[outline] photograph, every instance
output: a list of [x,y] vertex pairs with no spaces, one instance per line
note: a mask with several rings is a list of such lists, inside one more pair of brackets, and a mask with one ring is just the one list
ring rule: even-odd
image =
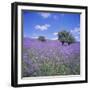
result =
[[23,40],[22,46],[23,44],[22,51],[22,77],[31,77],[44,76],[63,75],[80,75],[80,14],[76,13],[72,13],[56,12],[47,12],[31,11],[23,10],[22,13],[22,27],[23,35],[22,42]]
[[87,56],[87,37],[88,31],[87,33],[88,28],[87,27],[88,23],[87,22],[88,18],[87,15],[88,11],[88,7],[86,6],[82,6],[64,5],[54,4],[36,3],[16,2],[15,2],[11,4],[11,30],[12,34],[11,39],[11,48],[12,52],[11,61],[11,84],[14,88],[15,87],[34,86],[49,85],[63,84],[86,83],[88,82],[87,69],[87,63],[88,65]]

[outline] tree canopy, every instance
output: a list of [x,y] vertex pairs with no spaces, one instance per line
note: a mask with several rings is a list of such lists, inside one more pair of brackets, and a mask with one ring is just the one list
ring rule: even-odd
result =
[[73,36],[70,32],[63,30],[65,31],[58,32],[58,40],[62,42],[62,44],[67,43],[68,43],[68,45],[75,42],[75,38]]
[[44,36],[40,36],[39,35],[38,40],[43,41],[45,41],[46,40]]

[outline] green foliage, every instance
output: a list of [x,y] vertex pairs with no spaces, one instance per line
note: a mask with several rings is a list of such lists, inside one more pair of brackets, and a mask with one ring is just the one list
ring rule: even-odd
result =
[[75,39],[70,32],[64,31],[60,31],[62,32],[58,32],[58,40],[62,42],[63,45],[65,42],[69,44],[68,45],[75,42]]
[[39,35],[38,40],[43,41],[45,41],[46,40],[44,36],[40,36]]
[[40,69],[38,73],[39,76],[46,76],[59,75],[69,75],[78,74],[79,73],[78,69],[80,68],[76,67],[75,71],[71,71],[71,69],[69,65],[67,64],[57,64],[51,62],[51,61],[47,63],[45,61],[40,67]]
[[67,36],[67,41],[65,41],[69,44],[74,43],[75,42],[75,38],[71,35],[73,34],[69,34],[68,38]]

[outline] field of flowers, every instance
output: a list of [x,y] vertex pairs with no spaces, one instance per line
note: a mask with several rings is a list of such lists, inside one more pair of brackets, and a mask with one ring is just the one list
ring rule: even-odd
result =
[[41,76],[45,76],[62,75],[79,75],[80,73],[80,43],[78,42],[68,45],[66,44],[62,45],[60,41],[56,40],[47,40],[43,42],[35,39],[25,38],[23,40],[23,50],[22,57],[23,55],[22,59],[23,57],[22,64],[22,77],[30,77]]

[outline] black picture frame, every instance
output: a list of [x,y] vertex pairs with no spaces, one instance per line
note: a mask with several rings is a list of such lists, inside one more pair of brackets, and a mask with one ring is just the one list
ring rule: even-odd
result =
[[[19,2],[15,2],[11,4],[11,86],[16,87],[32,86],[36,86],[47,85],[51,85],[64,84],[68,84],[83,83],[87,83],[88,81],[88,59],[87,57],[88,53],[87,49],[88,51],[88,20],[87,22],[88,18],[88,7],[86,6],[82,6],[66,5],[61,5],[51,4],[35,3],[29,3]],[[19,24],[18,19],[18,6],[31,6],[42,7],[46,7],[61,8],[76,9],[84,10],[85,12],[85,79],[83,80],[67,81],[57,82],[52,82],[36,83],[31,83],[23,84],[25,83],[19,84],[18,83],[18,22]]]

